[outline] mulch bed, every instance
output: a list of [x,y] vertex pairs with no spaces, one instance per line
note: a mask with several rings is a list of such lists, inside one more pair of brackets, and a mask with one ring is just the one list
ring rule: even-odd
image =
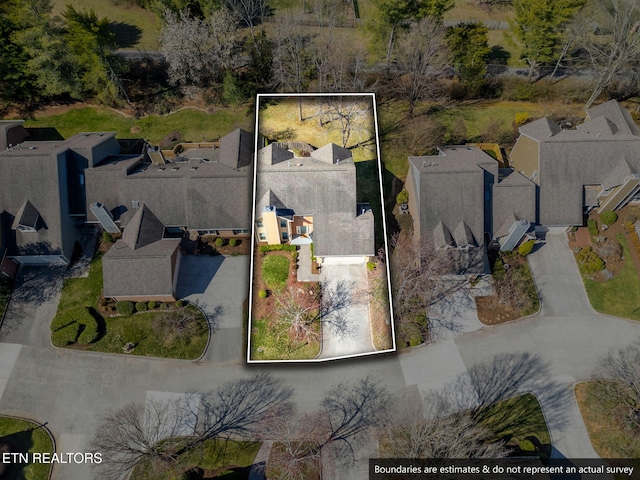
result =
[[475,297],[478,318],[484,325],[495,325],[518,319],[521,317],[521,312],[516,311],[509,306],[501,303],[496,295],[491,296],[485,296]]
[[216,246],[214,241],[207,242],[199,241],[198,248],[198,253],[202,255],[223,255],[227,256],[234,255],[249,255],[251,252],[251,245],[252,243],[250,238],[245,238],[241,239],[236,239],[238,245],[234,246],[230,246],[227,239],[222,247]]

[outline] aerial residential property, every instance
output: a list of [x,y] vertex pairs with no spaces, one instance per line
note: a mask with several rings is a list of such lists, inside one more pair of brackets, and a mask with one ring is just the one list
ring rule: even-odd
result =
[[[314,127],[306,140],[267,142],[256,154],[254,233],[255,248],[253,258],[251,313],[252,331],[248,356],[249,361],[322,360],[389,351],[392,347],[390,331],[389,306],[386,289],[378,291],[379,298],[373,299],[373,292],[378,284],[386,285],[387,277],[384,265],[379,263],[376,236],[383,228],[382,218],[376,215],[372,204],[380,204],[378,159],[356,160],[352,149],[337,145],[334,140],[314,147],[319,139],[331,139],[331,120],[327,120],[323,129]],[[372,125],[371,96],[340,98],[342,107],[352,101]],[[280,100],[284,111],[298,107],[297,98]],[[303,99],[303,105],[310,110],[319,106],[318,98],[308,97]],[[258,118],[260,131],[269,131],[269,121]],[[364,185],[374,187],[365,191]]]

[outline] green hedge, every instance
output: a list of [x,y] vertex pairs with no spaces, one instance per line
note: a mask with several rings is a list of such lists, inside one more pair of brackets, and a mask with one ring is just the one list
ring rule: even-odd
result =
[[148,309],[148,306],[146,302],[137,302],[135,305],[135,307],[136,311],[140,312],[145,311]]
[[82,331],[77,339],[77,342],[83,344],[89,344],[94,342],[98,339],[99,335],[98,324],[96,320],[91,316],[91,320],[86,322],[84,325],[84,330]]
[[264,253],[271,251],[288,251],[293,252],[297,250],[296,246],[295,245],[285,244],[279,244],[275,245],[260,245],[259,248],[259,252]]
[[596,235],[599,233],[597,223],[595,219],[590,218],[587,222],[587,227],[591,235]]
[[215,245],[218,247],[222,247],[224,244],[224,239],[222,238],[217,238],[215,241]]
[[607,225],[611,225],[617,221],[618,217],[618,216],[615,212],[611,211],[607,211],[603,213],[602,212],[601,219],[603,224]]
[[238,239],[232,238],[229,241],[229,246],[234,247],[236,246],[238,241],[236,240]]
[[408,191],[404,189],[402,191],[397,194],[396,200],[397,204],[403,204],[407,203],[409,198]]
[[52,332],[59,330],[74,323],[85,324],[95,321],[87,309],[87,307],[77,307],[65,311],[60,315],[56,316],[51,323],[50,327]]
[[76,321],[70,324],[53,332],[51,337],[54,345],[59,347],[63,347],[77,342],[80,326]]
[[518,253],[523,257],[528,255],[532,250],[535,243],[535,240],[531,239],[521,244],[518,249]]
[[129,316],[133,314],[134,312],[134,304],[130,301],[121,301],[116,304],[116,309],[118,313],[125,316]]

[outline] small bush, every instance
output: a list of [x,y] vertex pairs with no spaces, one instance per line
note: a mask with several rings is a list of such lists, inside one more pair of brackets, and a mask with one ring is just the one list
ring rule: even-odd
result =
[[224,244],[224,239],[219,237],[215,241],[215,245],[218,247],[222,247]]
[[397,194],[396,200],[397,204],[404,204],[408,202],[408,191],[404,188],[402,191]]
[[605,266],[604,261],[593,251],[592,247],[588,246],[581,249],[576,256],[579,266],[580,271],[584,274],[590,274],[599,271],[603,270]]
[[84,330],[80,334],[77,340],[78,343],[85,344],[89,344],[95,342],[98,338],[99,334],[98,325],[97,321],[91,316],[91,320],[86,322],[84,325]]
[[263,299],[267,297],[268,295],[268,294],[267,290],[260,290],[258,294],[259,298]]
[[74,322],[60,329],[53,332],[51,337],[54,345],[59,347],[63,347],[77,342],[80,325],[76,322]]
[[156,306],[156,302],[152,301],[151,300],[148,304],[148,309],[153,310],[151,309],[155,309],[157,305]]
[[524,257],[528,255],[532,250],[535,243],[535,240],[531,239],[519,245],[518,252],[519,254]]
[[134,312],[134,304],[130,301],[121,301],[116,304],[116,309],[119,314],[126,316],[132,315]]
[[604,225],[610,225],[614,224],[617,220],[618,216],[615,212],[611,211],[607,211],[603,213],[602,212],[601,219]]
[[368,270],[373,271],[376,267],[376,263],[372,261],[368,261],[370,262],[367,262],[367,266]]
[[238,242],[237,239],[233,238],[229,240],[229,246],[234,247],[236,246]]
[[176,307],[180,308],[184,306],[184,301],[182,300],[177,300],[175,303]]
[[532,441],[526,439],[521,441],[520,440],[519,446],[520,450],[524,453],[534,453],[536,450],[536,448]]
[[598,228],[596,220],[592,218],[589,218],[587,222],[587,227],[591,235],[597,235],[598,233]]
[[137,302],[135,305],[135,309],[139,312],[146,311],[148,307],[146,302]]
[[102,241],[105,243],[113,243],[114,241],[113,237],[109,232],[103,231],[102,236]]
[[515,115],[515,124],[518,126],[524,125],[529,119],[530,117],[528,112],[517,112]]

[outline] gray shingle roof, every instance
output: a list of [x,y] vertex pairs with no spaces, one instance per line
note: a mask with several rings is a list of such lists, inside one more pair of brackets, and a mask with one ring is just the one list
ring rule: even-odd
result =
[[598,117],[606,117],[616,125],[618,129],[633,135],[640,135],[640,132],[629,112],[625,109],[615,100],[611,100],[594,107],[592,107],[587,111],[589,119],[594,119]]
[[524,125],[519,128],[521,133],[537,140],[540,140],[551,137],[561,131],[560,127],[552,121],[546,117],[534,121]]
[[12,229],[16,229],[20,226],[28,227],[36,230],[36,225],[40,215],[37,210],[29,200],[26,200],[21,206],[16,214],[12,227]]
[[331,143],[311,152],[311,157],[324,162],[334,164],[337,160],[341,161],[346,160],[352,158],[351,152],[347,149],[339,146],[333,143]]
[[258,156],[264,160],[259,162],[256,180],[256,211],[257,217],[264,206],[275,198],[279,203],[278,207],[291,209],[298,215],[313,214],[314,230],[314,251],[318,256],[343,255],[375,255],[374,232],[374,216],[370,211],[356,217],[356,166],[350,158],[342,159],[338,165],[324,160],[337,153],[344,156],[341,147],[334,146],[323,151],[322,160],[314,156],[303,158],[296,158],[286,162],[273,163],[268,160],[277,147],[269,146],[265,152],[259,151]]
[[259,164],[274,165],[278,163],[292,159],[294,156],[293,152],[277,146],[275,144],[271,144],[263,148],[258,151],[258,160]]
[[455,243],[451,234],[448,228],[440,221],[434,229],[433,234],[433,238],[436,249],[441,249],[447,246],[455,246]]
[[241,129],[237,129],[220,139],[219,160],[224,164],[232,168],[240,168],[247,167],[253,163],[254,142],[254,138],[253,134]]
[[607,190],[620,185],[624,182],[624,178],[629,175],[635,172],[629,165],[625,158],[623,157],[602,182],[602,189]]
[[146,205],[142,205],[136,212],[128,224],[121,239],[133,250],[141,248],[162,239],[164,231],[164,226]]
[[[492,210],[494,234],[492,238],[497,238],[505,234],[503,228],[507,220],[515,217],[536,223],[536,185],[527,178],[513,169],[500,169],[501,182],[493,185],[492,195],[493,203]],[[513,222],[509,220],[510,222],[507,228],[511,226]]]
[[499,238],[509,234],[511,226],[517,221],[519,220],[517,216],[513,212],[509,212],[502,223],[496,231],[493,238]]
[[[246,150],[250,144],[247,139],[248,132],[235,132],[232,136],[223,137],[217,160],[213,154],[210,161],[192,160],[162,165],[140,164],[141,158],[128,156],[111,157],[98,166],[85,172],[87,189],[87,204],[98,202],[104,204],[112,213],[115,220],[120,220],[123,226],[131,219],[133,202],[143,203],[150,207],[161,222],[168,226],[185,226],[190,229],[200,230],[219,229],[250,229],[252,163]],[[241,167],[230,166],[231,161],[226,161],[232,153],[238,155],[237,164]],[[90,220],[97,220],[89,214]]]
[[456,228],[454,232],[454,237],[457,247],[474,246],[478,246],[477,240],[476,242],[470,228],[468,226],[464,221],[461,221]]

